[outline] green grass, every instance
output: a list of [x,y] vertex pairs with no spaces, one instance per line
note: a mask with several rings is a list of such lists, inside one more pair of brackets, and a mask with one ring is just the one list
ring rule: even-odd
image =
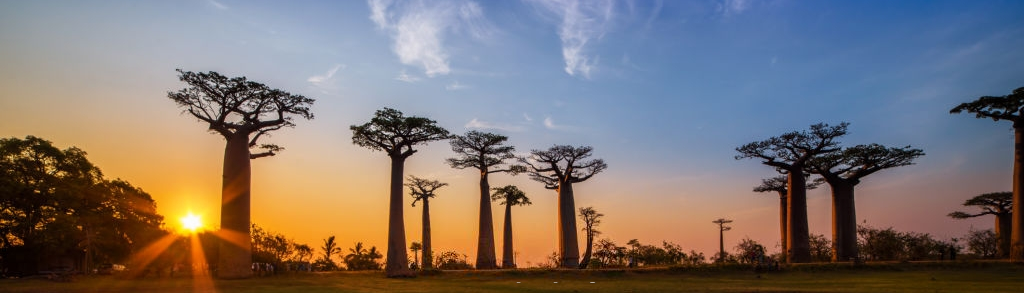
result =
[[[1005,263],[961,263],[891,264],[874,264],[856,267],[843,264],[829,264],[794,266],[783,272],[773,272],[759,275],[747,270],[711,267],[699,269],[670,268],[635,270],[611,270],[589,271],[567,270],[469,271],[449,271],[436,275],[405,279],[388,279],[378,272],[341,272],[293,274],[244,280],[213,280],[213,292],[286,292],[307,293],[330,292],[930,292],[1021,292],[1024,288],[1024,266]],[[77,277],[68,284],[39,279],[14,279],[0,280],[0,292],[200,292],[191,278],[154,278],[130,280],[107,276]]]

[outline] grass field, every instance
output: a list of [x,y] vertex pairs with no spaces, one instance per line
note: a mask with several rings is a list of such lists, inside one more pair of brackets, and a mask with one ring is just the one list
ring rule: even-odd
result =
[[856,267],[845,265],[810,265],[791,267],[786,271],[757,274],[747,270],[710,268],[696,269],[657,269],[582,271],[574,270],[466,271],[449,271],[436,275],[405,279],[386,279],[381,272],[341,272],[292,274],[242,280],[196,280],[187,277],[171,278],[153,278],[129,280],[112,276],[77,277],[73,282],[56,282],[43,279],[0,279],[0,292],[120,292],[131,293],[154,292],[285,292],[306,293],[329,292],[930,292],[1024,292],[1024,266],[1005,263],[948,263],[912,264],[874,264]]

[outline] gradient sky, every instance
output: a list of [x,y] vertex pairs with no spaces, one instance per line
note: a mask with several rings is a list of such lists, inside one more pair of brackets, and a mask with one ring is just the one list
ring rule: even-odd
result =
[[[622,246],[632,237],[653,245],[667,240],[711,255],[717,248],[717,227],[710,221],[723,217],[735,220],[725,238],[729,248],[747,236],[778,251],[778,196],[750,191],[774,170],[753,160],[733,160],[737,146],[818,123],[851,122],[845,145],[872,143],[923,148],[927,154],[915,165],[884,171],[865,178],[857,190],[857,217],[872,226],[930,233],[942,239],[964,235],[970,227],[991,229],[993,219],[954,220],[945,216],[970,196],[1011,189],[1012,125],[947,113],[952,106],[986,95],[1006,95],[1024,83],[1024,1],[412,1],[123,1],[2,1],[0,9],[0,137],[41,136],[61,147],[78,146],[111,178],[123,178],[151,193],[172,228],[190,210],[215,227],[218,220],[223,139],[177,107],[165,94],[186,86],[177,80],[176,68],[241,76],[315,99],[315,119],[275,133],[268,141],[286,147],[284,153],[253,161],[252,221],[315,247],[332,234],[346,249],[358,240],[382,249],[385,245],[389,160],[386,155],[352,145],[349,125],[366,123],[378,108],[393,107],[409,115],[429,117],[456,134],[475,129],[505,134],[521,153],[558,144],[588,145],[610,165],[607,171],[575,186],[577,207],[591,206],[606,215],[599,230]],[[449,183],[432,202],[434,248],[475,255],[478,185],[475,171],[450,169],[443,160],[453,155],[446,141],[425,146],[407,161],[406,173]],[[536,264],[556,249],[555,193],[522,176],[492,175],[491,186],[514,184],[524,189],[535,204],[513,209],[519,265]],[[828,187],[808,193],[811,233],[830,235],[831,211]],[[419,207],[405,209],[408,241],[420,240]],[[494,204],[495,236],[500,244],[503,207]]]

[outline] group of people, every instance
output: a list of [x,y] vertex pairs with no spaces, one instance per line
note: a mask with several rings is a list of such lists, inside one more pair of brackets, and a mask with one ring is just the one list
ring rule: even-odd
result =
[[270,263],[253,263],[252,266],[253,276],[266,276],[273,275],[275,271],[274,265]]

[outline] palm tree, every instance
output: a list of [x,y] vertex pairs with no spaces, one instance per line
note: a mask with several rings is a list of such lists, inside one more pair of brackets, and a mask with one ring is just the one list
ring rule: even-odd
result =
[[494,188],[495,193],[491,194],[494,201],[501,201],[500,204],[505,205],[504,231],[503,234],[503,251],[502,268],[515,268],[516,266],[514,258],[511,207],[518,205],[528,205],[532,204],[523,191],[519,190],[515,185],[509,185],[502,187]]
[[341,249],[337,245],[335,241],[335,237],[333,235],[323,240],[323,245],[321,248],[324,254],[322,257],[322,259],[325,263],[330,264],[330,269],[336,268],[336,264],[332,261],[332,255],[341,253]]
[[389,203],[389,216],[387,253],[385,270],[387,277],[410,277],[416,274],[409,269],[406,248],[404,218],[403,190],[402,183],[404,175],[404,161],[416,152],[413,146],[424,144],[433,141],[447,139],[449,135],[448,131],[436,125],[436,121],[426,118],[412,116],[406,117],[398,110],[387,108],[377,111],[371,121],[359,126],[354,125],[349,128],[353,131],[353,143],[357,145],[386,153],[391,159],[391,169]]
[[501,168],[505,160],[515,158],[513,146],[504,145],[508,138],[502,135],[469,130],[464,136],[454,136],[450,142],[453,151],[457,153],[458,157],[447,159],[448,164],[452,167],[459,169],[471,168],[477,170],[480,175],[479,185],[480,189],[479,206],[478,241],[476,265],[477,269],[494,269],[498,267],[495,258],[495,251],[490,189],[488,179],[488,175],[493,173],[508,172],[515,174],[521,171],[522,167],[516,166]]
[[422,226],[422,248],[424,252],[422,262],[422,269],[429,269],[433,267],[432,262],[432,253],[429,208],[429,199],[436,196],[435,191],[441,187],[449,185],[446,183],[442,183],[436,180],[429,180],[420,178],[410,175],[408,181],[405,185],[411,189],[411,194],[414,199],[411,206],[415,207],[416,202],[421,200],[423,201]]

